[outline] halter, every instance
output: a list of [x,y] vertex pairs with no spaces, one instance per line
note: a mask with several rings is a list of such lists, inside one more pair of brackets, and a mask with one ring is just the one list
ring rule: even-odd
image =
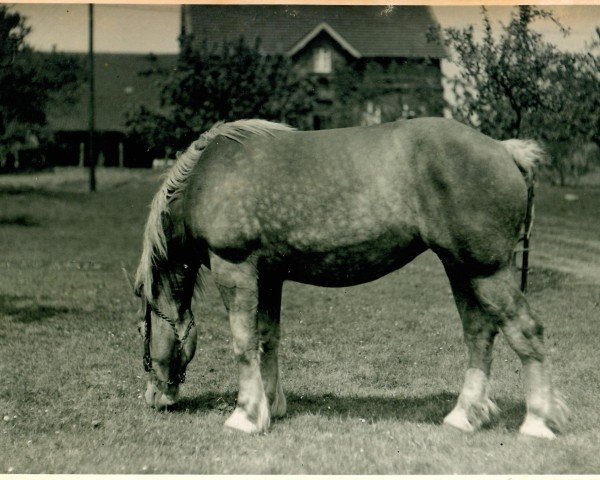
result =
[[153,375],[155,382],[162,386],[166,387],[183,383],[185,381],[186,371],[178,371],[176,378],[172,380],[163,381],[158,378],[152,364],[152,359],[150,353],[151,331],[151,314],[153,313],[160,318],[167,322],[170,326],[174,335],[177,348],[177,357],[181,359],[184,344],[188,337],[192,327],[196,324],[191,308],[189,312],[191,318],[182,337],[178,334],[175,321],[160,311],[157,307],[147,303],[145,317],[145,328],[144,351],[143,364],[145,371]]

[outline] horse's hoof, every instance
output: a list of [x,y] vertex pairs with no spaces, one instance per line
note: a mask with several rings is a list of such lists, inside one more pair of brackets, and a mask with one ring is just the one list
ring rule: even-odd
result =
[[484,424],[488,423],[500,412],[495,402],[488,397],[486,397],[478,402],[469,403],[459,400],[455,408],[444,418],[444,424],[461,430],[467,432],[472,432],[477,430]]
[[449,426],[460,430],[466,432],[471,432],[475,431],[475,428],[470,422],[465,411],[461,408],[455,408],[445,417],[443,422],[445,426]]
[[266,431],[268,427],[268,424],[262,427],[256,424],[249,420],[245,412],[241,408],[236,408],[229,418],[226,421],[224,425],[227,428],[240,431],[246,433],[260,433]]
[[565,401],[563,396],[558,392],[554,392],[552,407],[545,423],[554,431],[561,433],[565,428],[571,415],[571,412]]
[[550,430],[546,424],[543,418],[537,416],[532,414],[527,414],[524,422],[519,430],[520,434],[538,438],[551,439],[555,439],[556,437],[555,433]]

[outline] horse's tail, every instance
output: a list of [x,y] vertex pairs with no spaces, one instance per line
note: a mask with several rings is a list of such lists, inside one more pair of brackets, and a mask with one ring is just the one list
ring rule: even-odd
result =
[[525,178],[528,185],[532,184],[534,180],[537,167],[545,161],[546,155],[541,146],[536,142],[532,140],[527,140],[511,139],[501,142],[511,155],[517,166],[524,175]]
[[545,161],[546,155],[543,149],[535,141],[529,140],[524,140],[512,139],[501,142],[511,155],[516,164],[523,174],[527,185],[527,203],[525,217],[523,221],[522,253],[521,276],[521,291],[526,292],[529,265],[529,259],[530,239],[534,218],[534,196],[535,174],[538,166]]

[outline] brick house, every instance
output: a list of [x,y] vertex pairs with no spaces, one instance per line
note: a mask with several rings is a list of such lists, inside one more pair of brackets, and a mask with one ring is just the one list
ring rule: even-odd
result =
[[[183,5],[182,10],[182,31],[192,35],[198,44],[204,41],[217,45],[243,37],[250,44],[258,38],[264,55],[287,55],[304,74],[312,76],[318,86],[317,94],[318,104],[311,123],[315,129],[359,123],[367,124],[393,120],[402,117],[443,114],[443,101],[440,62],[445,56],[444,47],[427,41],[427,31],[436,24],[431,10],[425,6],[400,6],[394,7],[366,6],[264,5]],[[341,82],[346,78],[347,92]]]

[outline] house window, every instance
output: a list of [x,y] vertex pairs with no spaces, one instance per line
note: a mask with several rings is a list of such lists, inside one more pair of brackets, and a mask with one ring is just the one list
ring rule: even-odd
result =
[[381,107],[377,105],[371,101],[367,101],[365,107],[365,111],[363,112],[361,125],[374,125],[382,123],[382,114]]
[[332,72],[332,53],[330,49],[326,47],[320,47],[314,50],[314,73],[323,74],[328,74]]

